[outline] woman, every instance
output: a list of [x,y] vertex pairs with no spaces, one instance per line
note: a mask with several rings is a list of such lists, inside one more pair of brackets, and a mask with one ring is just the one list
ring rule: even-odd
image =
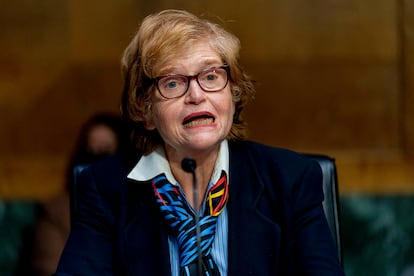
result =
[[79,196],[79,213],[60,261],[57,274],[114,275],[343,275],[322,208],[321,171],[317,164],[296,153],[245,141],[246,127],[242,117],[243,109],[255,92],[252,83],[238,62],[239,40],[219,26],[184,11],[167,10],[145,18],[139,30],[125,51],[122,62],[125,79],[123,102],[123,113],[133,127],[133,139],[140,154],[132,158],[118,158],[93,166],[82,175],[84,184]]

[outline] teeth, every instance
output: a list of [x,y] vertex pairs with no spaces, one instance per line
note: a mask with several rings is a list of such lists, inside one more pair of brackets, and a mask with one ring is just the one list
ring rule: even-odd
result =
[[210,124],[214,122],[213,118],[202,118],[204,119],[200,119],[194,120],[189,122],[184,125],[186,127],[194,127],[199,125],[203,125]]

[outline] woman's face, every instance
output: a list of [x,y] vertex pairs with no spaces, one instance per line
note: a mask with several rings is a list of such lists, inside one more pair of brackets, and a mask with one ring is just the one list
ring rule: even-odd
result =
[[114,154],[118,149],[118,139],[116,133],[111,128],[104,124],[99,124],[92,127],[88,135],[88,151],[95,155],[99,155]]
[[[231,128],[235,109],[229,83],[221,90],[214,92],[206,92],[201,89],[195,78],[190,81],[187,93],[178,98],[168,99],[161,96],[156,87],[152,99],[152,110],[146,121],[146,129],[157,129],[164,141],[166,150],[170,158],[172,154],[177,155],[174,157],[181,158],[186,156],[190,157],[216,150],[221,141],[227,136]],[[158,75],[162,76],[170,74],[195,75],[203,71],[213,67],[222,66],[223,62],[217,53],[206,43],[196,43],[189,52],[163,65]]]

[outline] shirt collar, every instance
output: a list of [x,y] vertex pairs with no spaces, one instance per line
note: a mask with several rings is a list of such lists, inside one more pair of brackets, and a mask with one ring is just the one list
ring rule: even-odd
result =
[[[168,161],[166,157],[165,152],[162,145],[155,150],[147,155],[143,155],[127,177],[134,180],[139,181],[147,181],[153,179],[154,177],[163,173],[166,177],[170,183],[177,185],[178,184],[172,174]],[[212,176],[210,182],[215,183],[219,179],[221,175],[221,171],[224,170],[227,175],[227,179],[229,176],[228,172],[229,170],[229,155],[228,144],[227,140],[223,140],[220,145],[219,153]]]

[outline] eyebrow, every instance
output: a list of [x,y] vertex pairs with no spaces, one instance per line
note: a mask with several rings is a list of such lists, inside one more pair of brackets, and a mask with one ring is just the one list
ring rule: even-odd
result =
[[[197,72],[196,73],[206,70],[212,67],[224,65],[221,59],[212,58],[208,58],[210,59],[205,59],[201,64],[200,62],[199,67],[202,69]],[[171,65],[171,66],[162,67],[162,68],[157,75],[160,76],[172,74],[178,74],[182,75],[182,73],[173,73],[183,68],[181,67],[179,67]]]

